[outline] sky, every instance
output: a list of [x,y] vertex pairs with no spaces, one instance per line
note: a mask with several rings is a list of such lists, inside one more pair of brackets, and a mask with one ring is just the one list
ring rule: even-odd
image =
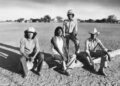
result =
[[63,18],[67,18],[67,11],[70,9],[72,9],[75,15],[75,18],[85,19],[89,19],[89,18],[93,19],[97,19],[106,18],[109,16],[107,15],[116,15],[117,19],[120,19],[120,0],[0,0],[0,20],[14,20],[20,18],[27,18],[25,19],[34,18],[39,18],[44,16],[45,15],[49,15],[53,18],[57,16],[62,16]]

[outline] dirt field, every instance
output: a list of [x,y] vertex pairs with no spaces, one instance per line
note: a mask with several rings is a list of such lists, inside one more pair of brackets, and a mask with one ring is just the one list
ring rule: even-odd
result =
[[[50,41],[51,37],[53,36],[55,27],[63,24],[49,23],[51,24],[45,23],[30,23],[26,24],[22,23],[0,23],[0,86],[120,86],[120,58],[118,55],[115,59],[114,57],[110,63],[109,61],[109,66],[106,70],[106,72],[108,76],[106,77],[90,72],[88,69],[82,68],[74,68],[73,70],[69,70],[69,71],[71,75],[69,77],[59,73],[51,68],[49,68],[52,64],[51,59],[50,61],[51,56],[51,52]],[[24,31],[28,26],[32,26],[35,27],[38,33],[39,40],[40,44],[40,49],[45,52],[45,60],[49,63],[44,62],[44,64],[43,68],[41,72],[41,76],[37,76],[37,75],[30,71],[30,73],[28,77],[24,79],[21,76],[18,72],[18,67],[20,55],[19,52],[19,43],[20,39],[24,36]],[[120,25],[118,24],[97,24],[81,23],[80,25],[79,23],[79,28],[78,37],[80,41],[81,50],[83,51],[84,50],[84,46],[85,38],[86,40],[89,36],[88,31],[91,30],[95,27],[100,31],[100,35],[99,37],[105,46],[109,49],[120,49]],[[70,53],[72,54],[74,51],[74,47],[73,43],[70,43]],[[96,69],[98,69],[98,66],[100,65],[96,65]]]

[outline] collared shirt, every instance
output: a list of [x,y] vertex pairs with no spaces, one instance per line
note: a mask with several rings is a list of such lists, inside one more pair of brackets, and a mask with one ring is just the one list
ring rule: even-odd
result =
[[77,24],[77,20],[70,20],[68,19],[63,22],[64,36],[65,34],[66,33],[73,33],[77,34],[77,29],[78,31]]
[[36,52],[38,52],[40,48],[39,45],[38,40],[39,39],[35,38],[31,40],[25,39],[27,38],[22,38],[20,42],[20,52],[23,53],[27,54],[28,55],[32,53],[34,49]]
[[97,38],[93,40],[90,38],[87,39],[85,45],[86,43],[85,48],[86,53],[87,52],[92,51],[94,52],[97,48],[98,47],[104,50],[105,51],[107,51],[107,49],[102,43],[98,38],[97,40]]

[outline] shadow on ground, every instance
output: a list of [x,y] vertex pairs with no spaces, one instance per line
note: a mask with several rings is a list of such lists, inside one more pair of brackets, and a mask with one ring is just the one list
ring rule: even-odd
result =
[[[18,73],[19,75],[19,71],[18,68],[19,70],[20,57],[21,55],[16,53],[13,51],[8,50],[6,49],[0,48],[0,67],[1,67],[8,70],[12,72]],[[44,60],[47,64],[49,66],[49,70],[51,68],[55,68],[55,69],[53,69],[57,72],[61,73],[61,74],[63,73],[58,70],[60,67],[61,69],[61,65],[57,62],[53,60],[53,56],[49,53],[44,52],[45,59]],[[88,63],[86,59],[84,57],[85,52],[81,52],[77,57],[78,60],[84,64],[83,68],[88,71],[93,72],[91,73],[96,73],[93,71],[91,71],[87,63]],[[6,44],[0,43],[0,46],[8,48],[13,50],[17,50],[18,52],[19,48],[17,47],[11,46]],[[58,68],[56,69],[56,66]]]
[[14,49],[15,50],[19,50],[19,48],[8,45],[1,43],[0,42],[0,46],[5,47],[5,50],[4,48],[0,48],[0,67],[1,67],[12,72],[19,73],[18,70],[18,65],[20,61],[20,54],[18,54],[13,51],[7,50],[6,48]]
[[[20,74],[19,72],[19,68],[20,58],[21,55],[14,52],[15,51],[11,51],[14,50],[16,51],[17,50],[18,52],[19,48],[17,47],[16,47],[9,45],[1,43],[0,42],[0,46],[1,46],[6,48],[4,49],[5,48],[0,48],[0,67],[1,67],[12,72],[14,72]],[[57,62],[53,60],[53,56],[51,54],[47,53],[43,52],[45,53],[43,53],[45,57],[44,60],[47,64],[49,67],[50,68],[57,67],[61,67],[61,65]],[[6,49],[7,48],[9,48],[9,50]],[[54,70],[58,72],[60,71]],[[10,51],[11,48],[12,50]]]
[[61,74],[63,74],[62,71],[60,71],[62,67],[62,65],[58,62],[54,60],[52,55],[48,53],[44,53],[45,58],[44,61],[46,62],[49,67],[49,69],[53,68],[53,70]]
[[97,74],[95,70],[94,70],[89,66],[88,61],[85,56],[87,56],[84,54],[87,54],[83,51],[81,52],[77,55],[77,59],[81,62],[82,62],[84,66],[83,67],[84,69],[91,72],[92,73]]

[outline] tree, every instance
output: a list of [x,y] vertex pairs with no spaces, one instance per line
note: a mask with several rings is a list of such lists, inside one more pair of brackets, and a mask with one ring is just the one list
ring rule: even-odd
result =
[[41,22],[41,20],[36,18],[37,19],[30,18],[30,21],[33,22]]
[[101,19],[96,19],[95,22],[98,23],[106,23],[107,21],[107,19],[105,18]]
[[44,22],[50,22],[51,21],[51,17],[49,15],[45,15],[44,18]]
[[26,19],[22,18],[20,18],[14,21],[18,22],[22,22]]
[[107,22],[112,23],[116,23],[117,21],[117,17],[114,15],[109,15],[107,19]]
[[60,16],[57,16],[56,18],[58,22],[62,22],[63,20],[64,19]]
[[93,19],[90,19],[86,20],[86,22],[93,23],[95,21]]

